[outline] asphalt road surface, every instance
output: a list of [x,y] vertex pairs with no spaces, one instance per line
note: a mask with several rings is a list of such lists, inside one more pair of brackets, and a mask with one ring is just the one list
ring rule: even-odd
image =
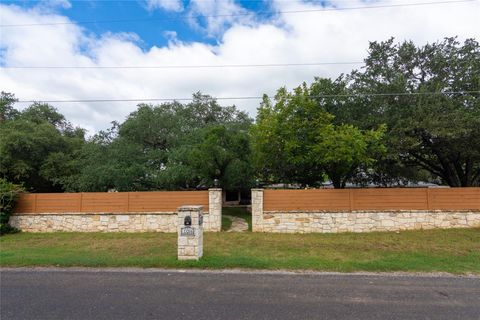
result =
[[26,269],[1,269],[0,320],[15,319],[194,319],[411,319],[480,319],[480,277],[382,275],[369,274],[298,274],[278,273],[212,272],[144,270]]

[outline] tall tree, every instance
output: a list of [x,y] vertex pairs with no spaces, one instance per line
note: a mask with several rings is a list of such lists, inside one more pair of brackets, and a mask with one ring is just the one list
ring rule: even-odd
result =
[[224,125],[211,125],[202,130],[199,133],[200,140],[193,147],[190,157],[189,162],[197,173],[203,184],[212,185],[214,179],[219,179],[222,183],[222,187],[228,190],[239,190],[249,188],[252,184],[252,172],[250,162],[250,150],[248,130],[240,130]]
[[[250,170],[239,170],[246,165],[249,154],[241,144],[252,121],[246,113],[238,111],[234,106],[222,107],[212,97],[196,93],[191,103],[183,104],[177,102],[161,104],[156,106],[143,104],[121,124],[115,124],[110,131],[97,134],[87,145],[77,163],[78,175],[64,181],[68,190],[87,191],[105,191],[113,188],[121,191],[134,190],[189,189],[209,186],[214,178],[220,178],[225,186],[240,187],[239,181],[246,183]],[[238,174],[235,180],[230,173],[236,170]],[[236,152],[234,148],[243,147]]]
[[384,151],[382,140],[384,128],[362,131],[351,125],[334,123],[334,117],[326,111],[326,106],[318,103],[317,97],[312,93],[313,89],[304,84],[289,93],[285,88],[281,88],[275,97],[275,104],[271,103],[266,96],[258,112],[256,124],[252,129],[252,136],[256,167],[263,180],[274,182],[300,183],[302,185],[317,185],[323,182],[326,175],[332,182],[335,188],[344,188],[347,181],[351,180],[361,166],[370,166],[375,160],[375,156]]
[[18,111],[14,108],[14,105],[17,100],[14,95],[14,94],[1,91],[0,96],[0,124],[6,121],[11,120],[16,116],[18,115]]
[[14,183],[23,184],[27,190],[39,192],[62,191],[62,186],[59,182],[63,176],[67,176],[72,173],[69,164],[75,157],[75,153],[81,149],[84,142],[84,131],[79,128],[75,128],[54,108],[45,104],[34,104],[21,112],[16,112],[7,107],[8,115],[0,123],[0,175],[9,181]]
[[388,130],[388,144],[392,153],[399,155],[399,159],[405,166],[413,166],[428,171],[432,177],[439,177],[445,183],[453,187],[480,185],[480,101],[479,97],[480,83],[480,47],[477,41],[470,39],[461,44],[454,38],[447,38],[441,42],[416,47],[412,42],[394,43],[393,39],[383,42],[371,42],[365,69],[351,73],[352,89],[359,93],[399,93],[404,95],[378,96],[363,96],[356,101],[363,111],[363,115],[356,114],[358,120],[368,126],[386,122]]

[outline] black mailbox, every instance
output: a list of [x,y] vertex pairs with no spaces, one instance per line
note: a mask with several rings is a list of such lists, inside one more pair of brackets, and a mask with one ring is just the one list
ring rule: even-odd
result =
[[192,222],[191,218],[190,216],[186,216],[184,219],[184,225],[187,226],[191,226]]

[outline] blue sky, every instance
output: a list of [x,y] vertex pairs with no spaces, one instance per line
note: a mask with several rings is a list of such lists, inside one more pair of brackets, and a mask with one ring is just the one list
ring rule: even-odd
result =
[[[337,62],[358,62],[366,58],[369,41],[383,41],[393,37],[398,41],[411,40],[418,45],[441,40],[445,37],[457,36],[460,41],[469,38],[480,39],[480,0],[419,6],[397,6],[401,4],[438,1],[434,0],[331,0],[327,2],[298,0],[245,1],[223,0],[188,0],[80,1],[68,0],[17,1],[0,0],[0,90],[13,93],[21,100],[49,101],[53,100],[118,99],[134,100],[128,102],[82,103],[55,103],[56,107],[72,122],[93,132],[109,127],[111,121],[123,121],[128,114],[135,110],[138,99],[167,98],[187,98],[197,91],[217,97],[260,97],[264,94],[273,95],[281,87],[293,88],[304,82],[310,83],[315,77],[336,78],[342,73],[348,73],[362,65],[348,64],[286,67],[149,69],[106,69],[101,66],[168,66],[262,64]],[[260,100],[250,99],[220,100],[223,105],[233,104],[255,116]],[[150,19],[151,20],[114,23],[81,24],[86,20]],[[75,66],[77,69],[57,69],[27,68],[31,66]],[[191,19],[170,19],[188,15],[203,15],[211,18]],[[364,8],[357,10],[321,10],[350,7]],[[285,11],[311,11],[302,13],[286,14]],[[29,27],[2,27],[2,25],[25,25]],[[17,108],[25,108],[29,103],[18,103]],[[371,8],[372,4],[386,6],[381,8]],[[218,17],[218,15],[239,15],[243,16]],[[61,24],[45,26],[41,24],[52,23]]]
[[[119,1],[105,0],[69,0],[67,5],[62,5],[63,1],[1,0],[5,4],[12,4],[26,8],[33,8],[42,3],[49,6],[52,10],[73,20],[86,29],[98,35],[108,32],[118,33],[123,32],[132,32],[138,35],[141,40],[140,45],[146,48],[153,46],[163,46],[167,44],[169,37],[168,32],[174,31],[179,39],[186,42],[197,41],[213,44],[218,43],[218,38],[222,34],[210,35],[199,29],[192,27],[186,19],[178,19],[187,13],[190,5],[190,0],[182,0],[183,10],[179,11],[173,11],[157,7],[153,9],[148,7],[147,0],[123,0]],[[271,11],[270,1],[254,0],[234,1],[237,5],[250,11],[258,13],[256,19],[260,21],[268,19]],[[126,20],[130,19],[146,19],[151,21],[135,21],[92,23],[80,23],[84,21]],[[319,3],[322,1],[309,1],[313,3]],[[197,20],[204,25],[205,21]],[[177,0],[165,0],[174,2]]]

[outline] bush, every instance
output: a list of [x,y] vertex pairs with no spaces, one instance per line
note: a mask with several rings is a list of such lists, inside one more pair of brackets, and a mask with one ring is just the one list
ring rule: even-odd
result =
[[21,186],[11,183],[4,179],[0,177],[0,235],[4,235],[2,234],[18,231],[11,227],[8,223],[11,214],[16,200],[19,194],[24,190]]

